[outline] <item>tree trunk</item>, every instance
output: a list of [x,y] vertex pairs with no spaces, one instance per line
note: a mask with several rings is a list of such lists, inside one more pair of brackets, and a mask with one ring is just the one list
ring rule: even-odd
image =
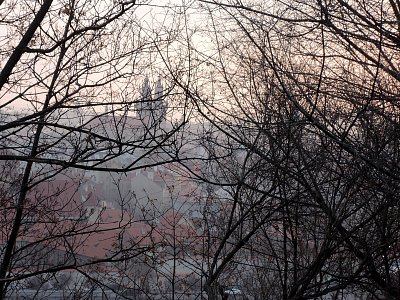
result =
[[220,287],[218,283],[212,283],[211,285],[207,285],[206,287],[206,291],[208,296],[208,300],[221,300],[222,298],[220,295]]

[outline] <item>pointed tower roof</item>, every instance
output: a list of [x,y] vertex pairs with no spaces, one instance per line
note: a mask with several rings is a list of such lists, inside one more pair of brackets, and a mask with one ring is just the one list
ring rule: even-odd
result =
[[142,89],[142,95],[141,95],[143,100],[151,100],[151,89],[148,76],[146,76],[144,80],[143,86]]
[[163,95],[163,87],[162,82],[160,77],[159,77],[156,84],[155,91],[155,99],[158,99],[162,97]]

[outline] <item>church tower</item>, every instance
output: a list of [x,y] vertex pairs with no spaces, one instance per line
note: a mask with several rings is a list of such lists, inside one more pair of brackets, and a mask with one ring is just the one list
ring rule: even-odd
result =
[[141,95],[137,102],[135,107],[138,115],[139,119],[144,120],[148,119],[150,115],[152,104],[151,90],[149,82],[149,79],[146,75],[142,88]]
[[160,127],[164,127],[165,125],[166,116],[167,108],[167,104],[164,97],[163,92],[163,87],[162,82],[160,77],[157,81],[155,89],[154,99],[153,103],[154,121],[160,125]]
[[163,90],[163,86],[160,78],[157,80],[153,95],[149,79],[146,75],[146,77],[143,84],[141,96],[139,100],[136,104],[136,109],[138,118],[147,126],[150,128],[154,126],[163,127],[165,126],[165,122],[167,107],[166,101],[164,99]]

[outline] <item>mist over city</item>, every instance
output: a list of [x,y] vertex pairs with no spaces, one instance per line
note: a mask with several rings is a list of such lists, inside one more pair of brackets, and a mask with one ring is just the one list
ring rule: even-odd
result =
[[0,0],[0,299],[16,299],[253,300],[400,300],[400,2],[396,0],[309,1],[209,0]]

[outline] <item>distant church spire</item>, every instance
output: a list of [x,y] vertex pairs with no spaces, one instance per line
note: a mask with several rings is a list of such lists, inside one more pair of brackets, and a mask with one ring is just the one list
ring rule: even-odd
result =
[[138,117],[143,120],[148,118],[150,114],[152,107],[152,98],[151,94],[152,94],[148,76],[146,76],[143,83],[141,94],[139,99],[135,106],[137,113]]
[[149,79],[147,75],[144,80],[144,81],[142,89],[142,101],[149,101],[149,104],[151,101],[151,90],[149,82]]
[[161,99],[163,95],[163,86],[161,80],[161,78],[159,77],[156,84],[155,93],[155,100],[161,100]]

